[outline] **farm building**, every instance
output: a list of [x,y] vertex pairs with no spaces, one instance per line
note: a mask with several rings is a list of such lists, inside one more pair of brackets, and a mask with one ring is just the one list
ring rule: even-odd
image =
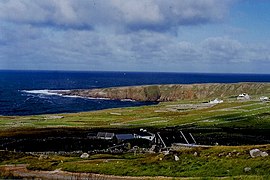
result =
[[134,135],[132,134],[116,134],[115,136],[118,142],[121,142],[127,140],[134,139]]
[[238,95],[237,100],[249,100],[250,98],[250,97],[247,93],[243,93],[243,94]]
[[112,140],[114,138],[115,134],[114,133],[104,132],[98,132],[97,135],[97,139]]
[[261,98],[260,96],[260,101],[269,101],[269,97],[262,96]]
[[209,103],[212,104],[216,104],[223,103],[223,100],[221,100],[217,98],[213,100],[210,100]]
[[155,138],[155,134],[148,132],[145,130],[141,129],[139,133],[135,134],[134,133],[134,138],[142,139],[146,139],[150,141],[153,141]]

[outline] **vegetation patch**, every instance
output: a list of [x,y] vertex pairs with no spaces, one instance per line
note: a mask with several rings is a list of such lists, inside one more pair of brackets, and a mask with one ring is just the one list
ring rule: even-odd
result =
[[[241,102],[231,101],[225,98],[223,103],[201,108],[192,108],[203,103],[199,101],[187,102],[164,102],[156,105],[150,106],[110,109],[92,112],[85,112],[70,114],[27,116],[0,117],[0,134],[2,151],[0,151],[0,164],[28,164],[27,168],[33,170],[54,170],[59,169],[71,172],[84,172],[125,176],[157,176],[180,177],[198,177],[207,179],[209,177],[232,177],[236,176],[243,177],[269,178],[270,161],[269,156],[263,157],[251,158],[249,152],[254,147],[269,153],[270,145],[264,145],[256,146],[252,145],[261,142],[266,144],[270,142],[270,122],[269,103],[264,103],[257,101],[251,101]],[[59,139],[46,139],[47,142],[54,142],[59,141],[57,145],[66,146],[67,139],[75,145],[85,141],[79,136],[84,135],[87,139],[87,132],[92,131],[97,132],[106,130],[119,133],[132,132],[143,127],[156,132],[166,130],[168,131],[179,130],[192,133],[197,141],[202,143],[211,141],[213,146],[217,141],[220,145],[222,141],[234,144],[239,141],[243,144],[250,144],[250,146],[216,146],[209,148],[182,149],[172,151],[168,154],[162,153],[145,154],[141,153],[105,154],[90,154],[90,158],[82,159],[78,154],[70,155],[49,155],[45,158],[40,156],[27,153],[5,151],[4,143],[11,143],[11,139],[21,138],[25,140],[31,137],[37,139],[45,137],[59,137]],[[91,144],[86,143],[84,150],[89,149]],[[157,90],[153,89],[146,92],[155,94]],[[185,104],[192,104],[191,108],[185,109]],[[165,110],[169,107],[176,107],[173,111]],[[66,134],[66,140],[58,135]],[[103,141],[97,139],[96,141],[103,145]],[[63,140],[62,145],[60,142],[61,137]]]
[[[209,148],[203,148],[185,149],[172,151],[166,155],[162,153],[150,154],[138,154],[128,153],[116,155],[106,154],[95,154],[86,159],[81,159],[78,157],[50,156],[27,156],[27,159],[19,153],[15,153],[4,161],[5,164],[13,164],[16,162],[21,162],[26,164],[30,164],[26,167],[31,170],[48,170],[50,171],[58,169],[71,172],[82,172],[126,176],[157,176],[180,177],[224,177],[245,176],[268,177],[270,166],[270,160],[269,156],[263,157],[252,158],[249,153],[251,149],[256,148],[269,153],[270,145],[265,145],[261,146],[220,146]],[[177,155],[178,160],[175,159]]]

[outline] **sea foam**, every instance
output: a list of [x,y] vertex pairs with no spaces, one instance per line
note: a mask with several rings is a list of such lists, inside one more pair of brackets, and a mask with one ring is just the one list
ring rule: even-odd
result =
[[[26,93],[31,94],[35,94],[51,96],[58,96],[72,98],[80,98],[94,100],[111,100],[108,98],[102,98],[86,97],[74,95],[64,95],[60,92],[68,92],[71,90],[50,90],[46,89],[44,90],[22,90],[20,91]],[[127,99],[126,101],[128,101]]]
[[67,92],[70,90],[50,90],[44,89],[46,90],[22,90],[21,92],[32,94],[38,94],[49,95],[53,95],[64,96],[60,93],[63,92]]

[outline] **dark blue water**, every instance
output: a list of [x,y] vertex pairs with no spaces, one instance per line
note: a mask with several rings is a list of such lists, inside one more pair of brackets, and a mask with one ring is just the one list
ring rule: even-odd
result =
[[137,106],[151,104],[146,102],[133,102],[91,99],[63,97],[55,95],[49,95],[42,93],[29,93],[35,90],[57,90],[80,89],[85,89],[109,87],[138,85],[155,84],[179,84],[202,83],[223,83],[246,82],[270,82],[270,75],[231,74],[211,74],[189,73],[146,73],[124,72],[67,72],[45,71],[0,71],[0,115],[25,115],[42,114],[63,113],[67,113],[102,109],[118,107]]

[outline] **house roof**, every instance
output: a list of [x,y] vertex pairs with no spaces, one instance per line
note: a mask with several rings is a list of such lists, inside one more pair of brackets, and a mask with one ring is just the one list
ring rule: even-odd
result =
[[119,140],[123,140],[134,139],[134,138],[133,134],[116,134],[116,138]]
[[239,97],[250,96],[246,93],[241,93],[243,94],[239,94]]
[[113,138],[114,137],[114,133],[102,132],[98,132],[97,137],[100,138]]
[[136,135],[143,136],[153,136],[154,134],[147,132],[141,131],[135,134],[138,134]]

